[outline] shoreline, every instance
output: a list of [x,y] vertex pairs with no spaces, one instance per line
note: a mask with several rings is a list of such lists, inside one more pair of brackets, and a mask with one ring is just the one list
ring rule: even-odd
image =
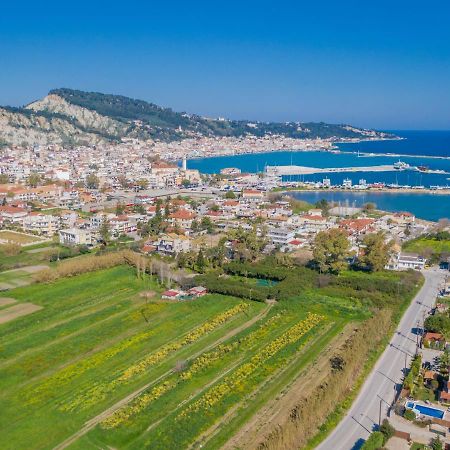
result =
[[288,194],[292,192],[315,192],[324,193],[343,192],[353,194],[357,194],[378,193],[383,194],[387,193],[392,194],[416,194],[439,195],[450,195],[450,189],[433,190],[431,189],[388,189],[386,188],[376,189],[354,190],[342,188],[325,189],[315,188],[302,188],[282,189],[280,186],[279,190],[277,189],[268,192],[280,192],[284,194]]
[[[358,155],[363,158],[370,157],[408,158],[430,159],[443,160],[450,160],[450,156],[430,155],[420,155],[396,153],[379,153],[367,152],[347,151],[336,148],[329,149],[331,148],[321,147],[313,149],[285,148],[269,150],[265,149],[261,151],[253,150],[234,152],[229,152],[211,155],[193,156],[187,155],[187,161],[192,160],[198,160],[225,157],[229,157],[254,154],[255,155],[271,154],[272,153],[283,152],[316,153],[345,154],[350,155]],[[357,142],[340,142],[338,143],[353,144],[357,144]],[[376,141],[386,141],[389,139],[381,139]],[[180,159],[176,159],[177,163],[182,161]],[[370,142],[368,141],[358,141],[361,142]]]

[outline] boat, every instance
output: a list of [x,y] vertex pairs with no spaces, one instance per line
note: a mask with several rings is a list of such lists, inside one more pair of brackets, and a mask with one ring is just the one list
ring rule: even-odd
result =
[[417,166],[417,170],[421,172],[427,172],[429,169],[429,167],[427,166],[420,165],[422,166]]
[[405,170],[410,168],[410,166],[409,164],[399,160],[399,161],[393,164],[394,168],[394,169],[399,170]]

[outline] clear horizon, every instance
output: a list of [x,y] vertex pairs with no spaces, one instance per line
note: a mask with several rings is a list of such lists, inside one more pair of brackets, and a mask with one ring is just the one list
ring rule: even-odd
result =
[[282,122],[286,121],[346,123],[361,127],[385,130],[450,130],[450,29],[446,23],[450,13],[450,4],[435,0],[426,9],[422,5],[400,1],[393,4],[384,0],[370,6],[349,0],[344,6],[328,0],[318,6],[302,2],[229,2],[225,8],[202,1],[188,4],[176,1],[169,5],[128,2],[126,8],[119,2],[80,2],[68,5],[50,1],[38,5],[27,0],[18,5],[4,4],[0,21],[0,105],[21,106],[46,95],[50,89],[61,87],[123,95],[148,101],[174,110],[214,117]]

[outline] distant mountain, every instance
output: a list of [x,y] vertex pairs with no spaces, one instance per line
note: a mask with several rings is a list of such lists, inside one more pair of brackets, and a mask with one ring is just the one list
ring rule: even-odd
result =
[[329,138],[338,140],[343,138],[378,139],[395,137],[386,133],[362,129],[347,125],[337,125],[322,123],[302,123],[294,122],[280,123],[206,118],[198,115],[176,112],[169,108],[163,108],[155,104],[122,96],[67,89],[55,89],[42,99],[33,102],[22,108],[0,107],[0,145],[30,145],[37,144],[88,145],[118,141],[124,138],[136,138],[142,140],[158,140],[169,141],[198,136],[229,136],[238,137],[248,135],[263,137],[267,135],[279,135],[295,138]]

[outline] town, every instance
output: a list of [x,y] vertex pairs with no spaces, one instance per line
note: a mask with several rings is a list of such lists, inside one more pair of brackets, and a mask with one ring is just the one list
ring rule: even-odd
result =
[[[132,240],[134,248],[146,253],[156,253],[177,257],[184,253],[210,249],[226,238],[231,230],[252,230],[265,241],[264,254],[277,252],[308,256],[317,233],[335,228],[346,231],[355,258],[362,250],[364,237],[371,233],[382,233],[386,242],[396,242],[396,251],[388,267],[398,269],[411,267],[423,268],[426,260],[420,255],[408,255],[401,252],[401,244],[429,231],[436,224],[418,219],[408,212],[384,213],[377,211],[372,203],[359,208],[345,204],[310,205],[287,196],[282,191],[283,187],[288,190],[292,183],[281,181],[281,177],[268,173],[264,175],[243,173],[237,168],[223,168],[219,175],[206,175],[188,168],[185,154],[181,165],[148,154],[134,142],[106,148],[85,148],[67,149],[63,152],[53,146],[22,149],[3,149],[0,161],[0,221],[2,242],[14,244],[19,233],[36,237],[32,242],[58,239],[62,246],[83,246],[87,249],[103,245],[108,241]],[[360,180],[356,188],[378,188]],[[319,186],[331,188],[329,179],[325,178]],[[350,189],[352,185],[349,179],[342,187]],[[224,244],[231,249],[233,242],[228,239]]]

